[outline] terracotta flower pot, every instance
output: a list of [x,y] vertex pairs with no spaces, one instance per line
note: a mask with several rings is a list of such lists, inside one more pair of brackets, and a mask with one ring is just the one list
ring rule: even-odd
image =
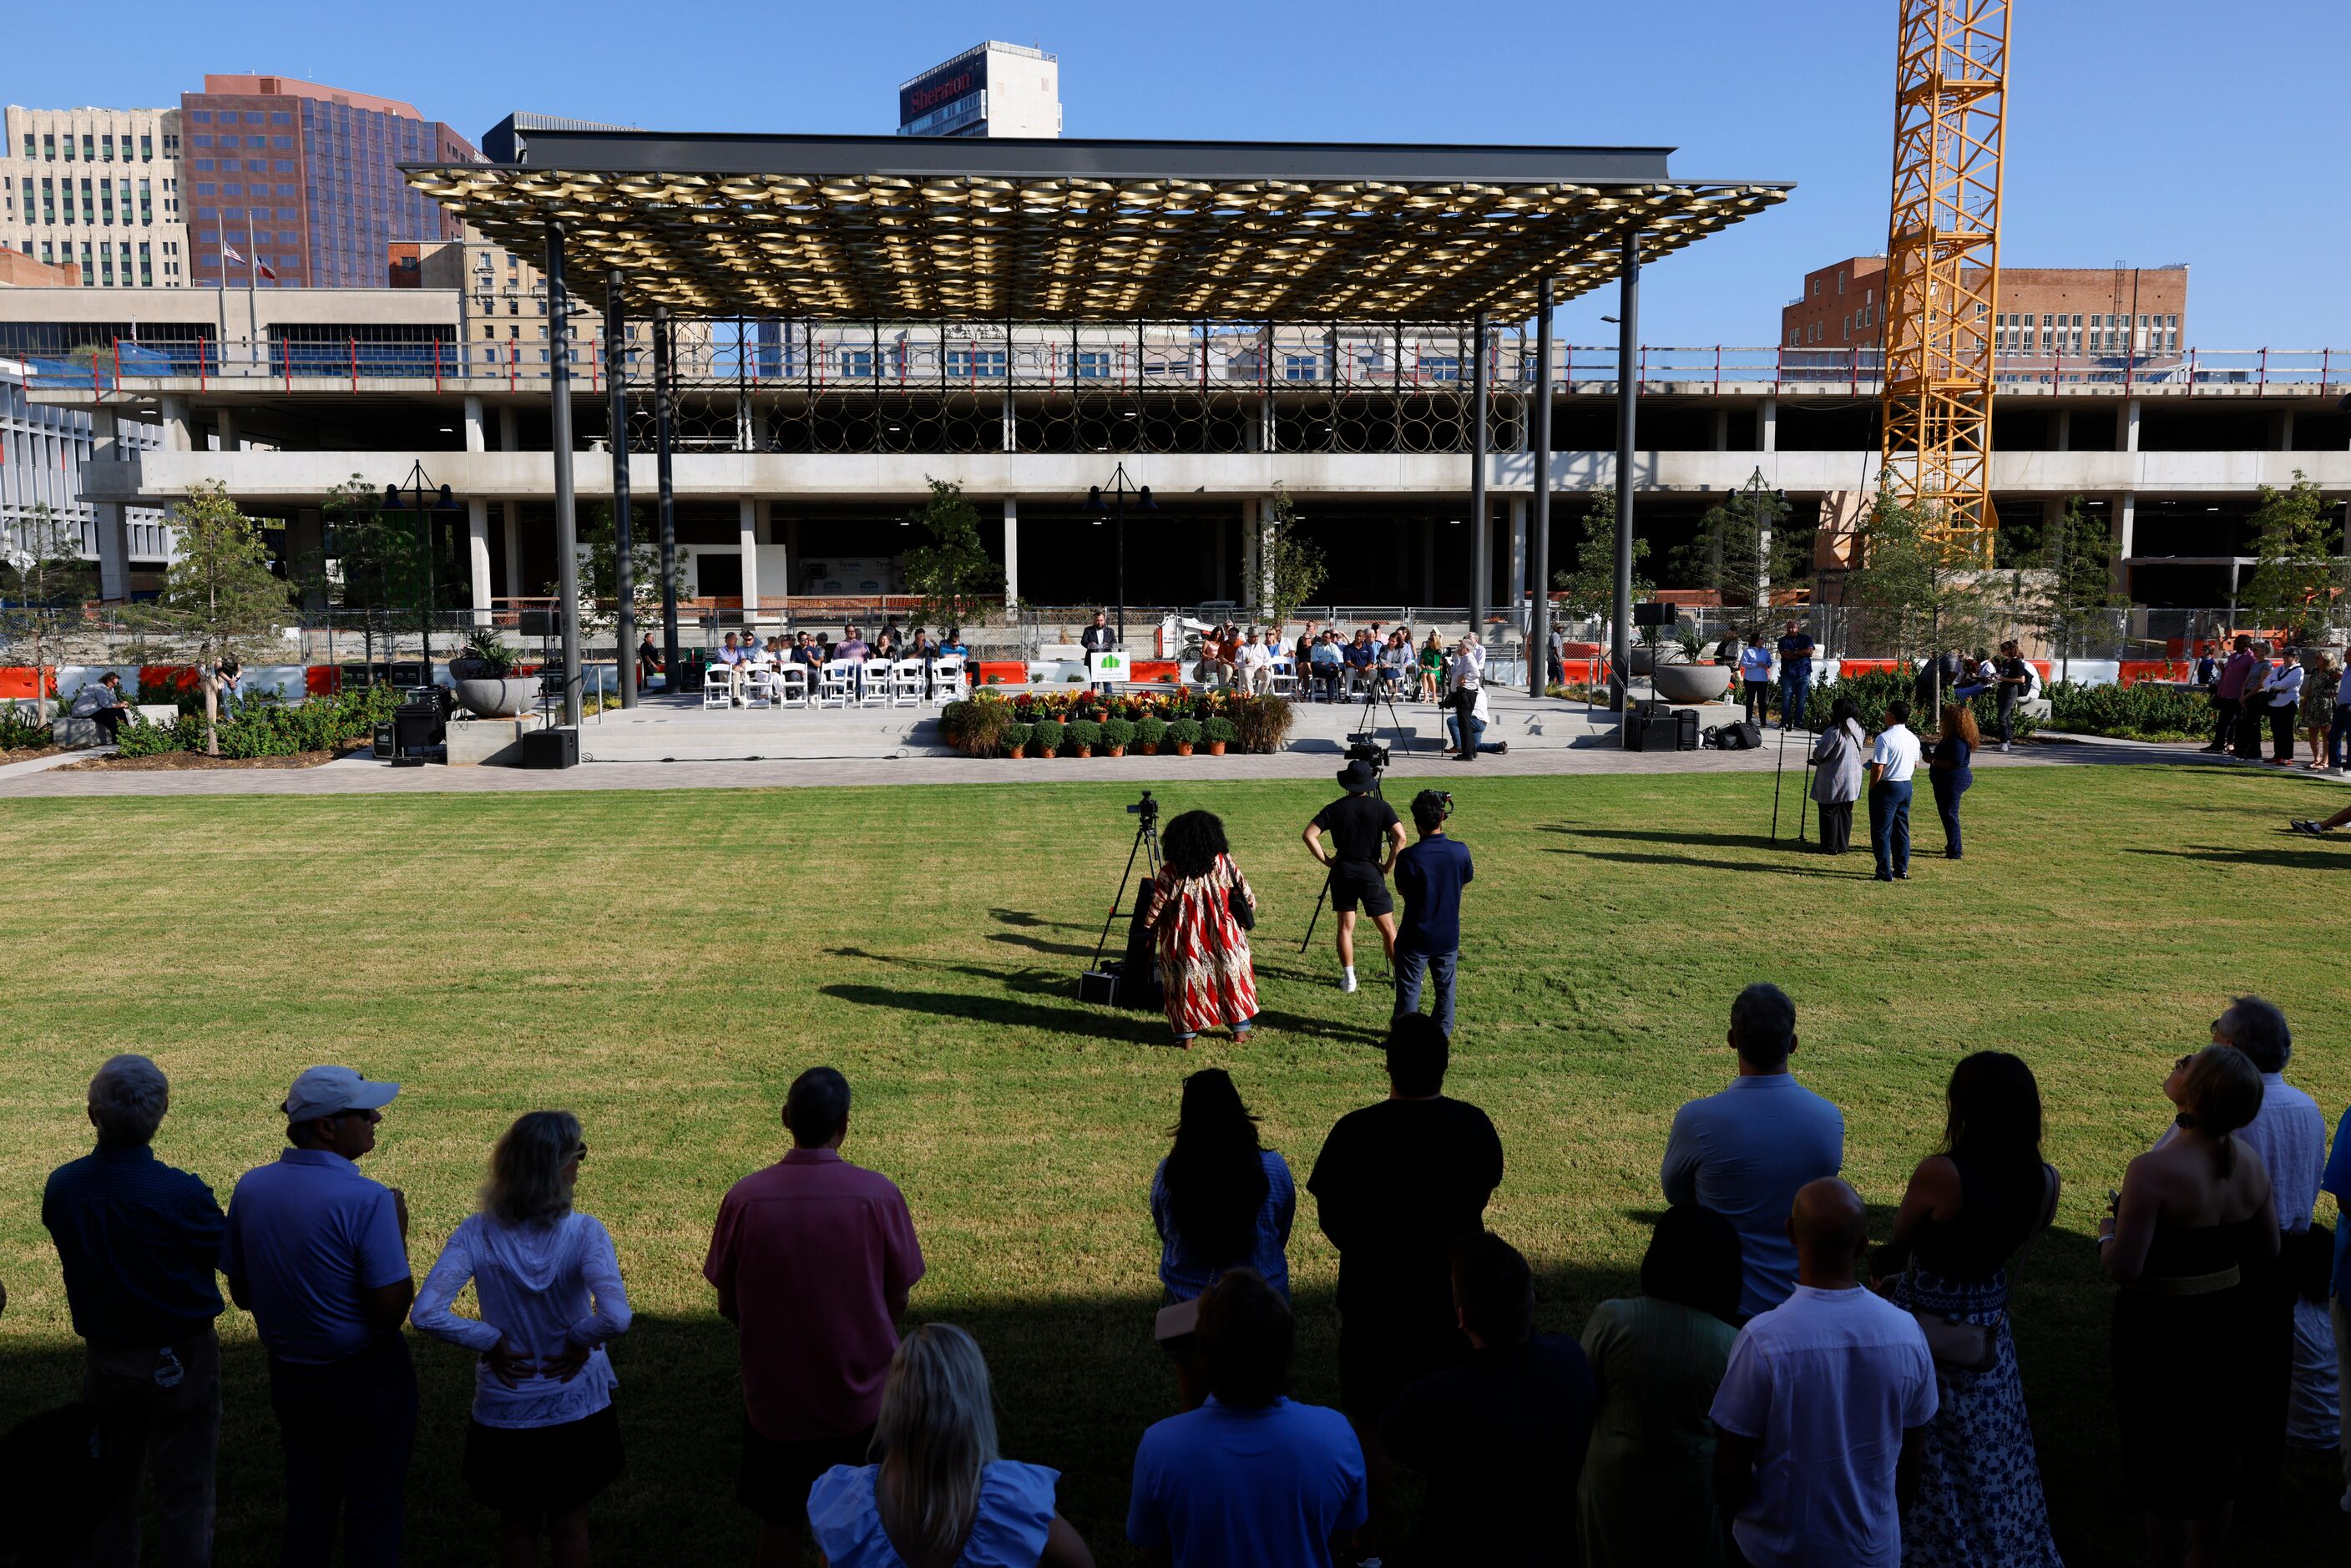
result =
[[1208,755],[1219,757],[1225,755],[1227,743],[1220,741],[1212,741],[1207,743]]
[[[1093,754],[1092,747],[1081,745],[1073,748],[1075,757],[1081,758],[1091,758]],[[1061,755],[1071,755],[1070,751],[1066,750]]]
[[1195,747],[1191,743],[1177,742],[1174,744],[1175,754],[1179,757],[1187,757],[1193,754]]
[[1155,756],[1157,752],[1158,748],[1155,743],[1137,743],[1134,749],[1138,756]]
[[1112,758],[1120,758],[1123,756],[1126,748],[1123,746],[1113,745],[1105,747],[1105,755]]
[[1009,758],[1016,759],[1023,758],[1025,755],[1025,747],[1021,746],[1012,746],[1008,748],[1006,754]]

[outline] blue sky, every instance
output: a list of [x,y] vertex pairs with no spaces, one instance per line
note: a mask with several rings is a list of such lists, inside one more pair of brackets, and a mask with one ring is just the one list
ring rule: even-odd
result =
[[[17,7],[0,73],[0,99],[37,106],[170,103],[208,71],[274,71],[408,99],[473,137],[514,108],[677,130],[885,132],[894,128],[896,83],[983,37],[1039,45],[1059,56],[1069,135],[1673,144],[1677,174],[1794,179],[1792,201],[1652,270],[1644,291],[1643,339],[1654,344],[1770,343],[1805,269],[1885,245],[1890,151],[1894,0],[1648,0],[1648,4],[1211,0],[1153,6],[1100,4],[555,4],[243,5],[229,11],[135,0],[92,36],[89,12],[62,5]],[[2003,256],[2011,266],[2191,265],[2190,336],[2206,349],[2351,347],[2351,213],[2346,213],[2343,68],[2351,52],[2351,5],[2342,0],[2017,0]],[[1576,342],[1614,341],[1599,301],[1567,306],[1562,329]]]

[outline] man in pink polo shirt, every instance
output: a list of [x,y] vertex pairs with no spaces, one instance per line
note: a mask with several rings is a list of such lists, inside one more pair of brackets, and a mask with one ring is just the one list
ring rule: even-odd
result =
[[763,1521],[755,1562],[762,1568],[798,1564],[810,1488],[831,1466],[863,1466],[910,1288],[925,1271],[909,1212],[898,1187],[881,1175],[847,1164],[839,1156],[849,1122],[850,1087],[838,1071],[823,1066],[804,1071],[789,1087],[782,1113],[794,1145],[780,1162],[738,1181],[721,1203],[704,1273],[716,1290],[721,1314],[737,1324],[746,1420],[737,1499]]

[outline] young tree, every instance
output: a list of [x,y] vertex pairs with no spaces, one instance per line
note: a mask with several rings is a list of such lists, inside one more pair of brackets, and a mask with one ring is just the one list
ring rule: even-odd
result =
[[180,636],[194,645],[204,698],[206,752],[217,756],[217,695],[210,676],[215,660],[261,655],[272,650],[290,612],[287,583],[273,572],[259,527],[242,513],[219,482],[192,487],[187,499],[173,506],[167,520],[173,535],[175,559],[169,570],[160,605]]
[[1933,507],[1901,503],[1882,476],[1880,489],[1855,541],[1855,561],[1844,586],[1847,603],[1873,617],[1880,639],[1896,657],[1910,661],[1940,646],[1989,643],[1998,601],[1990,585],[1991,572],[1966,537],[1942,527]]
[[[383,512],[381,492],[355,474],[329,491],[323,511],[334,566],[319,563],[319,579],[331,603],[343,610],[361,612],[366,662],[372,667],[376,614],[423,604],[426,559],[413,520]],[[308,570],[307,563],[297,563],[298,573]]]
[[[1560,605],[1569,617],[1579,620],[1605,620],[1613,613],[1615,580],[1615,495],[1613,487],[1590,491],[1587,507],[1577,521],[1573,565],[1554,573],[1552,586],[1563,591]],[[1650,552],[1649,542],[1636,535],[1634,540],[1632,599],[1638,601],[1652,592],[1655,585],[1641,572]]]
[[943,628],[961,625],[983,613],[990,600],[1000,599],[1004,586],[1003,569],[988,558],[979,536],[977,509],[964,496],[960,483],[931,479],[929,499],[910,517],[928,532],[930,542],[906,552],[903,570],[909,589],[922,600],[921,612],[925,622]]
[[2255,538],[2256,565],[2236,595],[2239,612],[2273,621],[2300,637],[2323,629],[2329,619],[2335,597],[2346,586],[2342,528],[2328,517],[2320,491],[2297,468],[2292,487],[2282,491],[2266,485],[2261,486],[2262,503],[2249,520]]
[[57,629],[53,611],[95,597],[99,586],[95,566],[81,557],[78,529],[57,517],[47,503],[36,503],[31,516],[0,550],[0,641],[28,645],[35,672],[37,705],[47,702],[47,674],[56,655]]
[[1770,618],[1770,587],[1799,576],[1810,558],[1811,540],[1782,526],[1792,509],[1784,497],[1774,492],[1743,488],[1703,515],[1692,541],[1674,553],[1677,571],[1689,585],[1717,591],[1741,635],[1762,629]]
[[2070,497],[2061,515],[2016,562],[2034,568],[2034,581],[2026,597],[2027,622],[2056,649],[2069,676],[2070,651],[2074,643],[2104,623],[2111,608],[2129,601],[2114,590],[2112,562],[2113,544],[2105,519],[2085,513],[2082,496]]
[[1263,538],[1261,559],[1263,609],[1271,625],[1284,627],[1323,585],[1327,575],[1327,559],[1321,547],[1299,534],[1295,504],[1284,486],[1277,485],[1272,503],[1270,523]]
[[[615,514],[610,502],[601,502],[592,507],[579,538],[580,556],[579,586],[582,627],[597,632],[615,632],[619,623],[618,537]],[[658,538],[648,538],[647,532],[632,527],[631,547],[632,601],[641,625],[657,613],[663,597]],[[677,596],[684,597],[684,562],[679,560],[674,569]],[[552,598],[559,593],[559,585],[549,584],[545,591]],[[633,657],[632,650],[622,649],[618,657]]]

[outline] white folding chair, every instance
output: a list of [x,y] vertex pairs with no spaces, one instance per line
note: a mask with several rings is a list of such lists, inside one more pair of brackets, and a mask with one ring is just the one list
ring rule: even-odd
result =
[[1279,658],[1271,663],[1270,690],[1274,695],[1288,695],[1295,691],[1297,685],[1296,664],[1293,658]]
[[818,708],[848,708],[855,695],[857,664],[851,661],[832,660],[823,664],[816,704]]
[[775,674],[765,665],[754,665],[745,671],[743,693],[745,707],[754,706],[773,707],[775,700]]
[[702,704],[704,709],[731,707],[732,683],[730,676],[730,667],[722,664],[711,664],[705,668]]
[[940,706],[965,696],[965,662],[959,657],[949,655],[934,660],[930,667],[931,700]]
[[859,702],[860,706],[872,708],[887,706],[891,701],[890,682],[890,666],[886,662],[869,661],[857,666]]
[[917,706],[923,703],[925,693],[925,669],[923,662],[914,658],[893,661],[889,667],[889,689],[893,706],[907,707]]
[[787,664],[775,674],[775,705],[779,707],[807,707],[810,699],[809,673],[804,666]]

